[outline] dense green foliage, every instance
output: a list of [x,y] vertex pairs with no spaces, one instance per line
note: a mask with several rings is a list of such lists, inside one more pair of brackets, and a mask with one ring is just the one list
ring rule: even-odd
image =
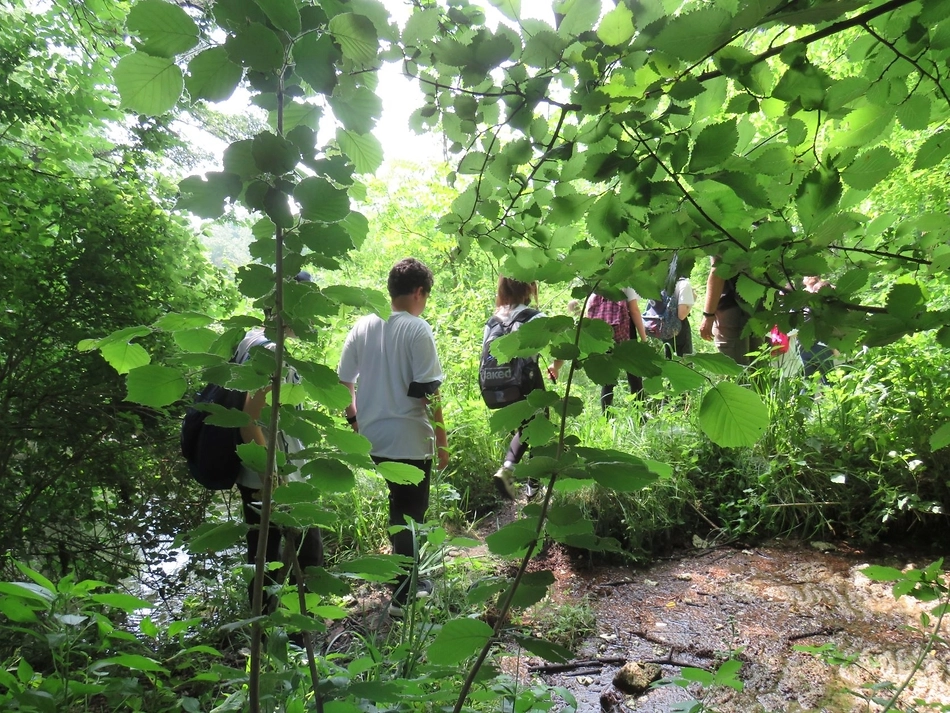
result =
[[[0,28],[0,169],[5,185],[0,213],[0,235],[6,248],[0,257],[2,313],[0,317],[0,391],[6,426],[0,439],[0,469],[8,494],[0,508],[0,547],[11,556],[44,562],[52,570],[115,574],[136,566],[138,546],[153,550],[160,539],[169,539],[186,523],[195,524],[193,505],[200,495],[179,492],[182,484],[175,461],[174,431],[162,413],[127,401],[124,381],[98,354],[78,353],[75,344],[94,333],[152,321],[172,310],[233,308],[234,290],[217,282],[184,220],[169,213],[169,187],[147,168],[157,162],[132,133],[124,132],[124,142],[113,139],[120,116],[98,92],[112,60],[105,44],[109,32],[120,32],[121,18],[103,18],[102,36],[56,12],[38,16],[15,7]],[[77,48],[87,42],[90,54],[72,58],[64,48]],[[159,519],[152,507],[157,500],[168,505]],[[162,354],[170,344],[159,340],[150,345]]]
[[[506,628],[511,616],[543,600],[552,575],[526,567],[545,537],[592,551],[646,553],[673,531],[701,529],[712,537],[797,532],[873,537],[892,520],[946,523],[947,471],[933,454],[950,443],[945,350],[948,341],[946,192],[937,177],[947,157],[946,1],[646,3],[555,1],[555,23],[520,19],[520,0],[493,0],[500,22],[465,0],[416,3],[402,27],[377,0],[250,0],[53,3],[43,12],[16,0],[0,30],[0,163],[12,187],[0,211],[0,231],[19,247],[4,254],[3,393],[9,419],[0,465],[19,495],[5,504],[2,544],[12,553],[69,569],[77,553],[64,545],[98,542],[114,518],[149,522],[149,504],[160,503],[164,531],[179,527],[169,500],[182,482],[172,455],[175,418],[191,386],[209,380],[249,389],[272,386],[265,419],[308,442],[307,483],[265,491],[262,519],[296,527],[318,524],[337,534],[331,569],[308,571],[310,594],[287,587],[278,610],[267,615],[257,586],[250,618],[227,626],[251,636],[249,669],[193,663],[218,652],[198,647],[174,656],[175,676],[100,612],[103,605],[131,612],[139,602],[88,596],[99,584],[66,577],[57,585],[24,569],[31,585],[6,585],[0,605],[10,621],[31,627],[57,676],[36,675],[24,655],[13,652],[6,684],[23,709],[58,710],[101,694],[114,705],[161,711],[176,697],[187,711],[226,697],[233,708],[354,711],[374,708],[473,710],[509,704],[528,711],[554,705],[547,690],[511,691],[488,657],[502,638],[555,661],[570,652]],[[448,369],[446,414],[460,465],[437,488],[439,514],[475,503],[497,453],[470,377],[495,272],[540,282],[548,315],[498,343],[499,351],[567,359],[563,384],[491,415],[490,430],[503,435],[528,418],[532,455],[517,473],[546,483],[545,494],[487,540],[492,554],[517,562],[515,576],[472,579],[446,563],[446,549],[470,544],[426,525],[425,564],[445,567],[455,603],[337,658],[288,647],[285,633],[324,631],[354,582],[390,580],[401,564],[369,544],[381,540],[381,498],[353,498],[368,488],[369,446],[338,415],[350,398],[333,371],[335,346],[355,311],[389,312],[380,285],[391,260],[410,251],[436,267],[442,296],[431,314]],[[750,329],[796,328],[806,346],[819,338],[855,360],[818,393],[778,376],[767,355],[749,372],[716,353],[668,361],[649,345],[631,343],[613,350],[609,327],[566,315],[565,302],[630,284],[646,297],[657,296],[674,254],[721,257],[720,276],[738,275],[739,293],[755,312]],[[266,128],[239,122],[220,169],[180,181],[177,208],[204,219],[253,217],[251,262],[237,270],[237,284],[251,306],[236,311],[181,219],[168,213],[168,184],[153,170],[159,158],[189,153],[170,130],[181,111],[220,121],[201,105],[226,100],[240,87],[269,116]],[[372,134],[380,110],[375,71],[383,61],[399,61],[426,93],[413,126],[445,132],[454,160],[445,188],[412,194],[409,180],[386,196],[369,177],[382,164],[383,148]],[[612,424],[596,416],[590,394],[625,370],[647,377],[651,399]],[[228,365],[233,346],[264,309],[277,347],[269,370]],[[228,550],[244,536],[245,525],[216,518],[181,536],[195,554]],[[284,467],[272,447],[244,446],[242,454],[271,480]],[[140,632],[182,645],[200,622],[175,623],[163,630],[146,618]],[[836,285],[815,294],[786,288],[817,273]],[[488,602],[497,607],[493,626],[458,611]],[[289,389],[279,378],[283,361],[297,367],[303,384]],[[304,266],[324,276],[316,285],[287,279]],[[137,673],[101,682],[96,673],[112,665]],[[127,525],[111,540],[114,553],[125,554]],[[889,350],[854,357],[862,343]],[[214,414],[218,422],[239,423],[242,414]],[[301,340],[286,345],[283,326],[291,326]]]

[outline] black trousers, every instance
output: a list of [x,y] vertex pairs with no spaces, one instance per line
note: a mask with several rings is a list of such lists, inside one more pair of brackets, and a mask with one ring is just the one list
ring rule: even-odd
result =
[[[278,526],[271,524],[268,529],[266,552],[265,558],[267,562],[282,562],[282,548],[292,540],[297,549],[297,559],[303,571],[309,566],[324,566],[324,554],[322,538],[318,527],[312,527],[300,532],[285,532]],[[241,496],[244,520],[250,527],[246,535],[247,552],[246,557],[247,564],[255,564],[260,537],[260,491],[238,484],[238,488]],[[265,573],[265,586],[276,583],[273,570]],[[252,601],[253,581],[249,586],[249,601]]]
[[[627,381],[631,395],[642,399],[643,385],[642,377],[627,373],[626,375]],[[608,407],[612,406],[615,386],[614,384],[603,385],[601,391],[601,398],[600,400],[602,412],[606,412]]]
[[679,334],[667,340],[664,340],[666,355],[670,359],[673,353],[680,357],[693,353],[693,344],[691,328],[688,317],[682,321],[682,326]]
[[[417,485],[398,484],[387,481],[389,492],[389,526],[400,526],[404,528],[389,536],[393,553],[411,558],[415,561],[418,550],[413,531],[406,527],[406,516],[418,523],[424,523],[429,503],[432,460],[395,459],[372,456],[374,463],[393,462],[414,466],[423,472],[424,477]],[[396,592],[405,592],[406,588],[402,586],[410,576],[404,574],[397,578]]]
[[[643,382],[642,377],[627,373],[626,375],[627,381],[631,395],[639,398],[643,398]],[[602,413],[606,413],[608,408],[612,405],[614,393],[615,384],[602,385],[600,402]],[[629,329],[631,337],[629,338],[634,341],[639,341],[639,336],[631,317]]]

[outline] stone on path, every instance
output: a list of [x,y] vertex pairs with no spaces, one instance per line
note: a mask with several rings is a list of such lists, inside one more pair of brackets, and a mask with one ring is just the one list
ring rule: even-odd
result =
[[661,678],[661,670],[659,665],[651,663],[628,662],[618,671],[613,680],[614,686],[623,692],[634,695],[640,694],[647,690],[651,683]]

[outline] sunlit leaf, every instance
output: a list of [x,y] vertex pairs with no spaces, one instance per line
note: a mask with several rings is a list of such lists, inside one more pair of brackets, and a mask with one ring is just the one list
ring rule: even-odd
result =
[[33,601],[41,604],[44,608],[48,608],[51,604],[55,596],[55,593],[40,585],[32,582],[0,582],[0,594],[10,595]]
[[271,72],[280,68],[284,58],[284,48],[277,34],[266,26],[256,22],[252,22],[236,30],[235,34],[228,37],[225,43],[225,48],[232,61],[260,72]]
[[130,32],[139,36],[143,41],[142,50],[148,54],[158,57],[170,58],[188,51],[198,44],[198,27],[192,18],[178,5],[162,0],[140,0],[131,7],[127,20],[127,26]]
[[937,451],[950,445],[950,422],[941,425],[930,437],[930,445],[931,451]]
[[184,86],[184,80],[180,68],[170,59],[155,57],[139,52],[127,55],[119,60],[113,73],[113,77],[122,100],[122,106],[146,115],[159,115],[171,110],[175,105],[182,93]]
[[896,581],[901,579],[905,576],[901,570],[891,567],[875,565],[871,565],[858,570],[865,576],[870,579],[877,581]]
[[104,594],[96,594],[90,595],[90,600],[131,613],[137,610],[154,608],[155,604],[136,596],[122,593],[108,593]]
[[530,519],[526,520],[522,519],[509,523],[486,538],[486,543],[493,554],[504,556],[511,555],[522,550],[537,538],[537,522]]
[[[855,109],[842,120],[840,130],[834,134],[831,143],[834,148],[847,147],[865,147],[880,137],[885,130],[893,121],[896,110],[892,107],[886,108],[871,104],[866,104]],[[924,167],[915,165],[915,168]]]
[[233,546],[243,539],[248,529],[247,525],[241,522],[229,521],[222,523],[205,523],[194,530],[194,536],[187,546],[190,551],[196,553],[221,551]]
[[392,462],[383,462],[376,465],[378,471],[386,480],[395,484],[404,485],[417,485],[424,479],[424,472],[418,468],[404,463]]
[[750,390],[729,382],[721,382],[708,391],[703,398],[700,410],[700,425],[704,433],[716,444],[725,447],[750,447],[761,437],[768,425],[768,409],[757,394]]
[[702,669],[683,667],[680,672],[682,678],[688,681],[697,682],[706,687],[708,687],[712,685],[715,675]]
[[378,41],[376,29],[371,20],[365,16],[352,13],[342,13],[331,17],[329,24],[329,30],[342,50],[344,57],[359,65],[366,65],[375,61],[378,50]]
[[33,608],[31,608],[18,599],[10,596],[0,596],[0,613],[10,621],[18,623],[33,623],[39,620]]
[[437,665],[455,665],[460,663],[476,653],[488,642],[493,633],[492,628],[481,620],[464,617],[446,622],[434,640],[427,649],[427,657],[430,662]]
[[57,588],[52,581],[40,573],[21,562],[15,562],[16,568],[23,574],[29,578],[38,585],[49,592],[56,592]]
[[358,173],[370,174],[376,171],[382,163],[383,157],[383,149],[378,139],[371,134],[363,135],[341,128],[337,132],[336,138],[341,149],[353,163]]
[[731,659],[721,664],[715,673],[713,681],[713,685],[727,686],[739,691],[743,690],[744,684],[736,677],[742,665],[740,661],[735,659]]
[[185,85],[193,102],[202,99],[213,102],[219,102],[230,98],[238,85],[243,75],[243,71],[240,66],[231,62],[224,47],[215,47],[204,51],[194,57],[188,64],[188,75],[185,79]]
[[935,134],[926,139],[918,150],[913,166],[913,170],[917,170],[933,168],[942,162],[950,153],[950,132],[943,131]]
[[126,374],[133,369],[150,363],[150,356],[144,348],[137,344],[120,342],[103,345],[100,352],[109,364],[120,374]]
[[[255,442],[250,442],[237,445],[237,452],[243,464],[252,470],[262,474],[266,472],[268,466],[267,451],[266,447]],[[278,462],[285,457],[281,451],[276,454]]]
[[912,131],[920,131],[926,129],[930,122],[932,107],[931,98],[924,94],[914,93],[903,102],[898,108],[896,113],[898,120],[905,129]]
[[111,665],[118,665],[132,670],[150,672],[158,672],[166,674],[169,672],[155,660],[147,657],[135,654],[120,654],[120,655],[98,660],[90,668],[91,670],[100,668]]
[[617,46],[625,44],[633,37],[635,30],[633,12],[622,2],[605,14],[597,28],[597,37],[608,46]]
[[127,393],[126,400],[157,408],[171,404],[181,399],[188,385],[179,370],[159,365],[147,365],[133,368],[128,372],[127,381]]
[[285,31],[293,36],[298,35],[301,30],[301,22],[300,13],[297,8],[296,0],[255,0],[275,27]]
[[851,187],[861,190],[870,190],[886,177],[900,165],[900,160],[886,147],[880,146],[860,154],[841,174],[842,180]]
[[338,221],[347,215],[350,209],[349,197],[345,191],[337,188],[324,178],[311,176],[298,183],[294,191],[294,197],[301,206],[301,216],[305,219],[330,223]]

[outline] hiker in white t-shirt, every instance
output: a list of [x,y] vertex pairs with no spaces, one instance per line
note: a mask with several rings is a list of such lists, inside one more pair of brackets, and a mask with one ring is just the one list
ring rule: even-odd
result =
[[[344,410],[347,421],[371,442],[371,456],[375,463],[396,462],[412,465],[424,473],[423,481],[416,485],[388,483],[390,526],[402,528],[390,536],[394,554],[417,558],[418,546],[407,518],[417,523],[424,523],[429,501],[429,490],[433,456],[437,453],[439,470],[447,467],[449,455],[438,391],[444,378],[430,325],[420,317],[433,286],[433,276],[429,268],[415,258],[405,258],[391,269],[388,282],[392,313],[385,321],[377,315],[368,315],[357,321],[345,340],[338,369],[339,380],[351,391],[351,404]],[[409,583],[414,577],[403,574],[396,582],[390,613],[399,616],[409,599]],[[418,597],[428,593],[428,583],[417,581]]]
[[691,327],[688,316],[696,300],[695,292],[689,280],[689,276],[694,266],[694,260],[690,257],[681,257],[678,263],[676,280],[674,287],[677,309],[677,316],[682,322],[680,332],[672,338],[664,341],[667,357],[674,353],[680,357],[693,353],[693,344]]

